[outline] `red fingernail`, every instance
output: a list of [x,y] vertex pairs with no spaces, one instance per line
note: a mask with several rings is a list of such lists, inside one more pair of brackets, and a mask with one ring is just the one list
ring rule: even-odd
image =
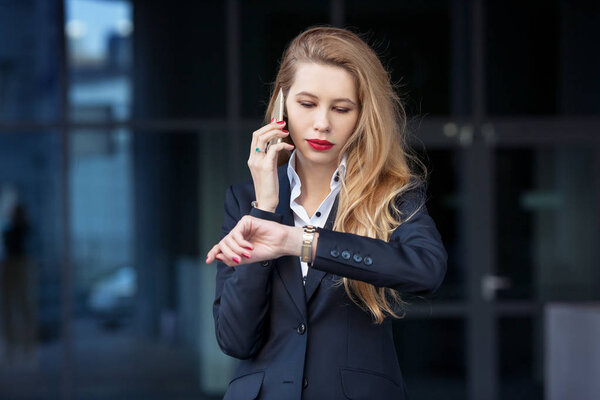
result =
[[240,263],[241,259],[239,257],[235,256],[234,258],[233,256],[233,260],[237,263]]
[[275,121],[275,118],[272,118],[270,122],[271,123]]
[[286,122],[282,120],[283,121],[278,121],[277,124],[282,125]]
[[283,133],[290,133],[286,130],[282,130]]
[[246,253],[242,253],[242,254],[244,257],[249,259],[250,257],[250,255]]
[[251,247],[247,246],[244,247],[244,248],[249,250],[253,250]]

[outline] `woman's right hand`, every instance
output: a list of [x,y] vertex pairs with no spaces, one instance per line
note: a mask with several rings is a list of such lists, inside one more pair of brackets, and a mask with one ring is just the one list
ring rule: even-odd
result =
[[267,154],[265,150],[268,141],[277,138],[284,138],[289,135],[288,131],[282,129],[285,125],[285,121],[276,121],[273,118],[270,123],[255,131],[253,135],[248,164],[254,184],[255,192],[256,196],[257,208],[267,211],[274,212],[278,204],[279,184],[277,172],[277,165],[278,153],[283,150],[293,150],[294,146],[290,144],[283,142],[269,146]]

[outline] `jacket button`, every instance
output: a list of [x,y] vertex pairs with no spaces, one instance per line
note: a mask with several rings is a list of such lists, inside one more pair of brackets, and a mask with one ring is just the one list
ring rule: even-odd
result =
[[363,259],[359,254],[355,254],[353,257],[353,259],[356,263],[360,263]]
[[334,249],[330,251],[330,255],[335,258],[337,258],[339,255],[340,254],[338,250]]
[[297,328],[297,332],[299,335],[303,335],[305,333],[306,329],[306,325],[303,323],[301,323]]
[[343,258],[347,260],[350,259],[351,255],[351,253],[347,250],[345,250],[341,253],[342,257]]
[[308,385],[308,381],[306,377],[303,379],[303,388],[306,388]]
[[372,260],[369,256],[365,257],[364,258],[364,264],[368,266],[372,265],[373,261]]

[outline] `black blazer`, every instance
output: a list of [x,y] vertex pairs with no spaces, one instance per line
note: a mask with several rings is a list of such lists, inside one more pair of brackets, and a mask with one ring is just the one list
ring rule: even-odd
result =
[[[379,325],[374,324],[371,316],[349,299],[342,285],[334,285],[343,277],[367,282],[376,286],[394,288],[402,293],[425,294],[436,291],[445,276],[447,257],[439,232],[424,206],[408,221],[399,226],[393,233],[389,242],[331,230],[337,208],[335,204],[325,227],[320,230],[316,256],[303,287],[299,257],[285,256],[275,260],[230,268],[221,262],[217,263],[216,294],[213,311],[217,341],[225,353],[240,360],[225,396],[226,400],[260,399],[271,400],[304,399],[403,399],[407,398],[394,344],[390,317]],[[252,180],[231,186],[226,193],[223,235],[227,234],[241,217],[247,214],[294,226],[294,219],[289,205],[290,187],[285,164],[279,167],[279,204],[274,214],[251,207],[251,202],[256,199]],[[410,215],[424,199],[424,190],[415,190],[404,195],[399,201],[402,210]]]

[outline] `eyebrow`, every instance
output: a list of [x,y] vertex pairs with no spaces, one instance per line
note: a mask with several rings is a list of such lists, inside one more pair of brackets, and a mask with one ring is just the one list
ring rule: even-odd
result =
[[[311,93],[304,91],[296,94],[296,97],[303,95],[307,96],[317,99],[319,97]],[[357,105],[354,102],[348,98],[338,98],[333,100],[334,102],[345,101],[350,103],[355,106]]]

